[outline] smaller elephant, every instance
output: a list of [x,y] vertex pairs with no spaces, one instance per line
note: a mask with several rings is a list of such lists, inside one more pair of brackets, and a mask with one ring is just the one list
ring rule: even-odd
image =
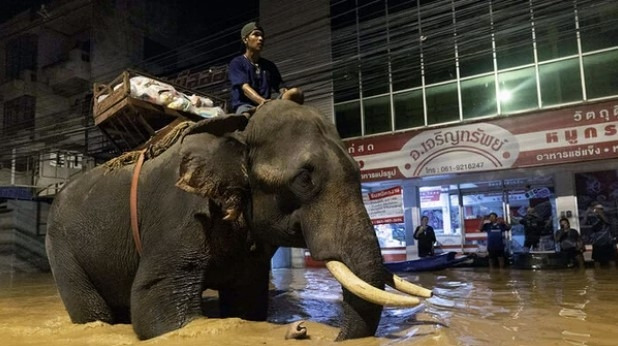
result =
[[[429,298],[431,291],[402,280],[385,269],[378,241],[362,199],[359,167],[348,153],[335,128],[316,109],[285,100],[273,100],[259,107],[251,118],[232,115],[208,119],[176,129],[155,146],[145,152],[142,170],[136,169],[138,155],[130,152],[112,164],[96,167],[67,183],[55,198],[49,213],[46,247],[52,270],[61,298],[73,322],[131,323],[139,339],[148,339],[179,328],[201,315],[201,293],[208,288],[218,291],[220,315],[258,321],[267,320],[270,260],[279,246],[308,248],[316,260],[322,261],[343,287],[343,316],[338,340],[372,336],[377,329],[383,306],[413,306],[420,303],[418,298],[384,291],[385,284],[411,295]],[[302,324],[297,324],[297,333],[302,332]]]

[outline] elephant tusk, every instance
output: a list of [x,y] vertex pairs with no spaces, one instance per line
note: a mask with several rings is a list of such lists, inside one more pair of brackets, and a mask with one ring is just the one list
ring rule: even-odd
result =
[[430,290],[417,285],[413,284],[394,274],[390,274],[392,275],[392,284],[390,280],[386,283],[390,286],[400,291],[408,294],[425,298],[429,298],[433,296],[433,292]]
[[369,302],[380,305],[386,306],[405,307],[417,306],[420,302],[418,298],[395,294],[381,290],[368,284],[353,273],[344,263],[337,261],[326,261],[326,267],[341,285],[357,296]]

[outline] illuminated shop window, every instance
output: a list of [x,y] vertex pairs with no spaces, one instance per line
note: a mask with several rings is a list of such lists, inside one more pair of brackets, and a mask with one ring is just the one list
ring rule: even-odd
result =
[[501,107],[502,113],[507,113],[536,108],[538,107],[537,86],[534,67],[530,67],[513,71],[505,72],[499,74],[499,91],[498,97]]
[[428,186],[419,188],[420,206],[420,212],[421,216],[427,216],[429,220],[428,225],[434,228],[435,235],[442,235],[461,234],[460,220],[456,185],[444,185],[442,186]]

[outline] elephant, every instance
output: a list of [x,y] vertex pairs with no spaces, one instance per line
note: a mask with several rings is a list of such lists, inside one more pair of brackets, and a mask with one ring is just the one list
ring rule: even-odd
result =
[[[111,324],[130,323],[139,339],[148,339],[182,327],[201,315],[201,294],[206,289],[218,290],[220,316],[263,322],[267,317],[271,258],[278,247],[308,248],[313,258],[323,262],[342,285],[343,297],[342,321],[337,341],[375,335],[384,306],[413,306],[433,294],[430,290],[403,280],[385,269],[377,238],[362,200],[359,167],[348,153],[334,126],[314,108],[284,100],[272,100],[259,107],[249,119],[242,115],[228,115],[188,124],[178,131],[165,147],[155,150],[154,144],[147,151],[136,187],[136,223],[139,233],[136,238],[132,237],[130,194],[137,158],[129,152],[113,164],[99,165],[66,183],[56,196],[49,210],[46,249],[60,297],[73,323],[101,321]],[[404,294],[383,291],[386,283]]]

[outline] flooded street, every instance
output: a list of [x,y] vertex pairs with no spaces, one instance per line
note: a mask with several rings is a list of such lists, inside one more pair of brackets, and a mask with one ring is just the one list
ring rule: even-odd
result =
[[[488,268],[460,268],[433,272],[403,275],[411,281],[434,289],[435,296],[416,309],[385,309],[382,318],[377,337],[339,343],[358,345],[615,345],[618,337],[618,271],[609,269],[527,271],[511,269],[490,272]],[[147,345],[259,345],[287,345],[292,344],[317,345],[332,344],[338,332],[338,302],[341,298],[340,286],[325,269],[278,269],[273,271],[272,280],[270,321],[261,323],[232,319],[222,320],[214,318],[196,320],[183,329],[141,343]],[[128,345],[138,343],[130,325],[108,325],[98,322],[81,325],[72,325],[58,295],[50,273],[2,273],[0,277],[0,345]],[[287,324],[302,319],[307,321],[309,340],[284,340]],[[208,313],[215,305],[216,299],[208,290],[204,296],[204,308]]]

